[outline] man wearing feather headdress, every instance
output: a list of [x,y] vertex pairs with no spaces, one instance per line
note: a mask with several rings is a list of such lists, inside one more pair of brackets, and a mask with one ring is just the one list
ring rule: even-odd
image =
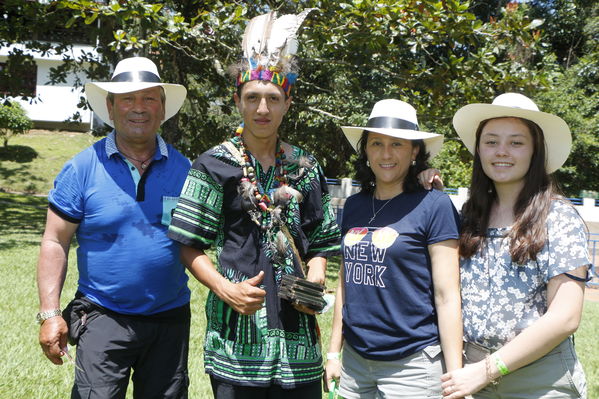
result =
[[[182,243],[182,259],[196,278],[210,289],[206,307],[207,327],[205,346],[205,368],[211,379],[215,398],[321,398],[322,357],[319,332],[313,310],[290,303],[277,295],[284,275],[292,275],[322,284],[325,280],[326,256],[338,252],[339,231],[330,205],[330,199],[322,170],[312,155],[279,139],[278,129],[291,104],[290,89],[296,78],[293,56],[297,49],[296,32],[310,10],[297,15],[284,15],[277,19],[274,12],[251,19],[243,38],[243,60],[235,69],[237,89],[234,100],[243,118],[243,125],[232,138],[200,155],[190,171],[174,214],[168,236]],[[216,247],[217,263],[216,268],[204,252],[209,247]]]

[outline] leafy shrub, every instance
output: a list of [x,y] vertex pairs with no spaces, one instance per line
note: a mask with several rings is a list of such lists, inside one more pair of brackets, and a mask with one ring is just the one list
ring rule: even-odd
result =
[[0,106],[0,136],[4,141],[4,147],[7,147],[10,136],[18,134],[23,134],[32,128],[32,122],[27,115],[25,111],[19,103],[7,100],[2,104]]

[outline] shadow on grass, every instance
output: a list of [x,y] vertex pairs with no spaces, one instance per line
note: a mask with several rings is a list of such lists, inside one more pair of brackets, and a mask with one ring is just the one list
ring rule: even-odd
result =
[[0,251],[18,247],[25,245],[39,245],[40,240],[44,230],[47,207],[47,199],[44,197],[29,196],[0,193],[0,220],[2,220],[0,227],[0,235],[4,238],[0,240]]
[[[45,183],[45,179],[30,172],[30,163],[40,155],[31,147],[18,145],[13,146],[0,147],[0,179],[9,185],[12,182],[28,182],[25,186],[20,188],[20,191],[31,193],[40,192]],[[13,164],[7,165],[3,165],[1,161],[15,162],[17,167]]]
[[34,149],[28,146],[16,145],[10,145],[6,147],[0,145],[0,161],[11,161],[19,163],[27,163],[38,157],[39,155]]

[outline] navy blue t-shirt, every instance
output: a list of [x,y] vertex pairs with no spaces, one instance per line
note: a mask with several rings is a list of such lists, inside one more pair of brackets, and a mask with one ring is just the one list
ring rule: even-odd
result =
[[345,278],[345,301],[343,309],[343,333],[345,341],[364,358],[376,360],[395,360],[403,358],[439,342],[437,316],[435,311],[431,261],[428,250],[428,245],[459,237],[459,219],[458,214],[449,197],[442,192],[421,190],[413,193],[401,193],[385,205],[386,201],[374,200],[374,209],[379,210],[373,222],[368,224],[373,215],[373,198],[371,193],[359,193],[348,198],[343,213],[342,232],[343,236],[342,249]]

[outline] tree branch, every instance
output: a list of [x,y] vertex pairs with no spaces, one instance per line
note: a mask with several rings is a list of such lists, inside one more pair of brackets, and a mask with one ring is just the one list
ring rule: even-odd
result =
[[344,119],[344,118],[330,113],[326,111],[316,108],[312,106],[307,106],[307,108],[311,111],[315,112],[320,113],[329,117],[340,120]]

